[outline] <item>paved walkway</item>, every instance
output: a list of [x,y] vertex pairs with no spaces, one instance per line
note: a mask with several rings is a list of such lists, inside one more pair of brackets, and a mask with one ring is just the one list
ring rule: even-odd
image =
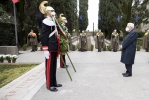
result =
[[121,54],[121,52],[108,52],[110,51],[103,52],[97,53],[99,52],[90,52],[92,51],[84,52],[80,52],[76,51],[76,52],[69,53],[71,57],[77,70],[77,73],[75,73],[70,65],[69,70],[73,79],[72,83],[68,77],[65,70],[63,69],[58,69],[57,74],[57,79],[58,83],[62,83],[63,87],[58,89],[60,90],[59,91],[55,93],[51,92],[47,90],[45,84],[43,86],[36,94],[32,99],[33,100],[85,100],[148,100],[149,98],[149,62],[148,64],[149,57],[149,53],[143,52],[142,51],[138,52],[137,51],[135,63],[133,66],[133,76],[127,78],[122,76],[122,73],[126,71],[125,70],[124,64],[123,64],[119,62]]
[[133,76],[127,78],[123,77],[121,73],[125,72],[124,64],[120,63],[121,51],[115,52],[109,51],[97,52],[97,50],[93,50],[95,51],[79,52],[80,51],[68,52],[76,68],[77,72],[75,73],[67,57],[66,56],[67,63],[69,66],[68,70],[69,70],[72,77],[73,81],[70,81],[65,69],[59,68],[59,57],[58,59],[57,82],[63,84],[64,87],[58,88],[58,92],[54,93],[46,89],[45,82],[44,56],[42,51],[33,52],[27,51],[26,52],[20,51],[24,54],[20,54],[18,60],[17,58],[17,63],[29,63],[33,62],[37,63],[41,63],[40,65],[31,70],[12,82],[5,86],[0,89],[0,100],[148,100],[149,98],[149,62],[148,64],[149,58],[149,53],[142,51],[137,52],[136,55],[135,63],[133,66]]

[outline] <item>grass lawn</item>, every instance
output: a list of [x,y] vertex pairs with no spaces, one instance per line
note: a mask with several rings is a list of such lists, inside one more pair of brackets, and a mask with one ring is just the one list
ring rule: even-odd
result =
[[33,68],[39,64],[0,64],[0,88],[12,81],[20,76]]

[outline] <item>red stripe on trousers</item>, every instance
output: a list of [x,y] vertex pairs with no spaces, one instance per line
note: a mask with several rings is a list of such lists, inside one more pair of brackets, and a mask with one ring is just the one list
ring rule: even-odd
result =
[[46,74],[47,80],[46,79],[47,83],[46,81],[47,85],[48,90],[50,87],[50,79],[51,81],[50,77],[50,73],[51,65],[50,67],[51,63],[51,59],[52,53],[50,51],[50,55],[49,59],[47,59]]
[[[64,64],[63,62],[62,59],[60,59],[60,67],[64,67]],[[62,58],[64,58],[64,55],[61,55]],[[63,59],[63,60],[65,60]],[[65,62],[65,61],[64,62]]]

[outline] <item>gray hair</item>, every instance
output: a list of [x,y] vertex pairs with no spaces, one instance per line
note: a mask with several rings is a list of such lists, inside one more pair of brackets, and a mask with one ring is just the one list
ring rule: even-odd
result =
[[126,25],[132,27],[133,30],[134,28],[134,23],[129,23]]

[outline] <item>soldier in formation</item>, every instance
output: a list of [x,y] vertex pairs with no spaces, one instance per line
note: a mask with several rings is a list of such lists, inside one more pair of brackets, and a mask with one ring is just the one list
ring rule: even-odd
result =
[[86,51],[87,51],[88,44],[87,41],[87,36],[85,32],[83,30],[81,34],[80,32],[79,41],[79,51],[83,52]]
[[102,52],[101,51],[104,46],[104,35],[101,31],[100,29],[99,29],[96,35],[95,42],[95,48],[98,49],[98,52]]
[[147,51],[145,52],[149,52],[149,28],[144,35],[143,40],[143,48]]
[[111,35],[111,50],[112,48],[113,52],[117,52],[117,51],[119,48],[119,33],[118,35],[116,28]]

